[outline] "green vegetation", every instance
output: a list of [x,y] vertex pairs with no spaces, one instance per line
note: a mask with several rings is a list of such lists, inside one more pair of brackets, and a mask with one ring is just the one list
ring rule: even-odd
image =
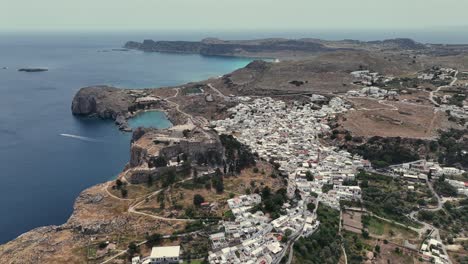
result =
[[177,177],[176,170],[175,168],[170,168],[172,169],[166,170],[167,171],[161,173],[160,177],[159,177],[162,183],[162,187],[165,188],[171,185],[175,182]]
[[203,223],[204,222],[197,220],[199,221],[189,222],[186,226],[184,232],[187,233],[188,233],[200,230],[204,228],[205,227]]
[[417,216],[419,220],[427,222],[442,230],[449,235],[454,236],[458,236],[462,232],[466,232],[468,229],[467,222],[468,224],[468,197],[458,202],[446,202],[441,210],[435,211],[433,212],[424,210],[419,212]]
[[[211,189],[211,181],[212,175],[208,175],[198,176],[198,173],[196,169],[194,169],[193,174],[193,181],[187,181],[180,183],[176,184],[176,186],[180,186],[182,188],[191,190],[196,189],[200,189],[204,188]],[[207,184],[209,184],[209,188],[207,188]]]
[[347,255],[349,264],[359,264],[363,263],[365,259],[365,255],[366,251],[372,251],[372,246],[368,244],[364,241],[362,236],[349,232],[344,232],[344,237],[343,235],[344,240],[343,242]]
[[384,236],[391,240],[392,237],[397,235],[397,234],[408,239],[416,239],[418,236],[417,232],[405,227],[379,219],[375,217],[367,215],[362,215],[362,223],[365,229],[366,227],[371,235]]
[[224,182],[223,175],[222,175],[220,170],[218,169],[217,169],[214,175],[211,179],[211,183],[214,188],[215,188],[217,193],[222,193],[224,190]]
[[182,132],[184,137],[187,138],[188,138],[189,134],[190,134],[190,130],[188,129],[184,129]]
[[233,210],[229,210],[225,212],[224,215],[224,219],[230,221],[234,221],[235,219],[235,217],[232,211]]
[[434,187],[434,189],[439,195],[447,197],[456,197],[457,195],[457,189],[446,181],[444,176],[442,176],[436,180],[433,185]]
[[236,173],[240,173],[242,169],[252,166],[255,166],[256,163],[255,159],[255,155],[251,151],[249,147],[241,143],[231,135],[227,135],[221,134],[220,139],[222,144],[225,149],[226,162],[227,166],[227,172],[232,174]]
[[155,158],[151,158],[148,164],[150,168],[153,167],[157,167],[155,168],[162,167],[166,167],[168,163],[167,159],[166,158],[162,156],[159,156]]
[[276,193],[272,194],[271,189],[267,186],[261,190],[262,203],[252,208],[253,213],[254,212],[259,210],[265,213],[269,213],[273,219],[279,217],[281,212],[282,206],[288,199],[286,193],[287,195],[287,190],[284,188],[279,189]]
[[202,89],[199,87],[185,87],[182,91],[184,95],[197,94],[202,93]]
[[324,184],[322,187],[322,191],[323,193],[327,193],[331,190],[332,190],[334,185],[332,184]]
[[315,264],[333,264],[338,263],[342,252],[340,244],[342,243],[338,233],[339,225],[339,211],[333,209],[323,204],[319,204],[317,211],[318,219],[320,222],[320,228],[313,234],[306,238],[300,238],[294,245],[294,263]]
[[357,175],[357,179],[361,181],[362,197],[365,208],[370,211],[382,217],[402,223],[407,225],[418,226],[418,224],[412,221],[408,217],[404,216],[417,208],[417,201],[421,198],[427,198],[427,192],[411,191],[407,191],[407,184],[397,178],[388,177],[383,175],[367,173],[362,171]]
[[463,101],[468,97],[464,94],[455,94],[448,100],[448,104],[451,105],[455,105],[459,107],[463,107]]
[[194,235],[186,236],[181,238],[181,243],[182,253],[181,257],[186,261],[183,263],[208,263],[206,260],[207,255],[210,248],[209,241],[208,237],[204,236]]
[[370,160],[375,167],[380,168],[385,167],[389,165],[396,164],[418,160],[419,156],[410,149],[403,145],[400,138],[396,138],[392,139],[379,137],[371,137],[366,144],[359,145],[352,149],[350,151],[360,155],[366,159]]
[[154,234],[148,235],[146,237],[147,242],[146,245],[150,248],[154,246],[160,245],[162,241],[163,237],[161,234],[155,233]]
[[204,197],[199,194],[195,194],[193,200],[193,204],[198,207],[199,206],[203,203],[205,202],[205,201]]
[[103,241],[98,244],[98,248],[102,250],[103,249],[107,247],[108,245],[108,243],[104,241]]
[[306,172],[306,177],[307,181],[314,181],[314,177],[312,173],[309,171]]
[[135,254],[140,252],[140,250],[138,246],[133,242],[132,242],[128,245],[128,249],[127,252],[130,257],[133,257]]
[[438,158],[440,163],[450,166],[453,166],[459,164],[467,169],[468,165],[468,155],[463,151],[468,151],[468,138],[463,136],[468,135],[468,129],[462,130],[452,129],[448,131],[440,131],[440,135],[436,145],[434,145],[434,151],[438,151]]

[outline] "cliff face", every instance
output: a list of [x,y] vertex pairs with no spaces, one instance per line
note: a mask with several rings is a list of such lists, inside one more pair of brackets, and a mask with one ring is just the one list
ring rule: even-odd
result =
[[129,107],[133,104],[134,99],[123,90],[114,87],[104,86],[93,86],[91,87],[87,87],[80,89],[73,99],[71,108],[73,115],[79,115],[90,116],[95,115],[104,119],[117,119],[118,115],[123,115],[127,112]]

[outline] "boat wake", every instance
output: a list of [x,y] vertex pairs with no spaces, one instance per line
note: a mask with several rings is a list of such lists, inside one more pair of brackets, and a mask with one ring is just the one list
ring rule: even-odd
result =
[[100,142],[100,140],[95,139],[87,137],[75,135],[69,134],[60,134],[60,136],[72,138],[84,141],[91,142]]

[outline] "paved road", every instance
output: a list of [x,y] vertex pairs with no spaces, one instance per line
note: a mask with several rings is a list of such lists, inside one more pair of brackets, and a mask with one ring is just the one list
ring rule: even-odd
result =
[[[278,262],[284,257],[284,255],[288,250],[289,248],[289,253],[288,257],[287,264],[291,264],[293,259],[294,249],[294,244],[302,235],[303,230],[305,226],[305,221],[304,221],[298,234],[289,241],[287,246],[285,250],[282,253],[281,257],[277,258]],[[305,219],[305,214],[307,210],[307,207],[308,201],[304,201],[303,209],[302,214]],[[315,199],[315,208],[313,213],[315,214],[317,210],[319,202],[319,198]]]
[[[343,240],[343,237],[341,233],[342,229],[342,211],[344,211],[340,209],[340,213],[339,226],[339,234]],[[343,245],[343,243],[341,243],[341,248],[343,252],[345,264],[349,263],[347,261],[347,255],[345,249]]]

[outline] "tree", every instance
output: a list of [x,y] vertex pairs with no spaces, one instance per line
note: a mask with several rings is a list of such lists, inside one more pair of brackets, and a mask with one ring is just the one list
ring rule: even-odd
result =
[[199,206],[203,203],[205,202],[205,201],[204,197],[199,194],[195,194],[193,200],[193,204],[198,207]]
[[147,184],[148,186],[152,186],[153,184],[153,179],[151,175],[149,175],[147,180]]
[[363,238],[368,239],[369,238],[369,234],[367,230],[363,229],[362,230],[362,234]]
[[306,177],[307,181],[314,181],[314,177],[312,173],[309,171],[306,172]]
[[170,169],[161,175],[162,183],[162,187],[167,187],[171,185],[175,182],[176,178],[176,170],[174,169]]
[[123,198],[127,197],[128,193],[129,192],[125,189],[121,189],[121,193],[122,197],[125,197]]
[[286,243],[289,239],[289,237],[292,233],[293,232],[289,229],[288,228],[285,232],[284,236],[282,238],[281,242]]
[[123,186],[123,182],[119,179],[116,180],[116,185],[117,189],[119,189]]
[[380,253],[380,245],[376,245],[375,248],[375,252]]
[[104,241],[103,241],[101,242],[100,242],[98,246],[101,250],[107,247],[108,243]]
[[265,187],[264,187],[261,193],[261,195],[262,199],[266,200],[267,199],[270,197],[271,193],[271,189],[267,186]]
[[197,168],[193,168],[193,172],[192,170],[193,174],[193,182],[196,183],[197,183],[198,179],[198,172]]
[[139,249],[137,245],[133,242],[131,242],[128,246],[128,250],[127,250],[129,255],[132,256],[133,256],[140,251],[139,250]]
[[360,185],[361,188],[367,188],[368,186],[368,181],[367,180],[363,180]]
[[324,184],[322,187],[322,192],[324,193],[328,193],[328,191],[332,190],[334,185],[332,184]]
[[148,235],[146,236],[147,244],[150,247],[152,247],[156,245],[159,245],[162,241],[163,236],[162,235],[158,233],[153,233],[155,234]]
[[189,136],[190,130],[186,129],[184,131],[183,129],[183,133],[182,131],[184,137],[187,138]]
[[217,193],[222,193],[224,190],[224,186],[223,177],[220,170],[218,168],[215,173],[215,174],[212,178],[212,185],[216,190]]
[[350,135],[349,133],[345,135],[345,140],[347,141],[351,141],[352,139],[351,133]]
[[154,167],[165,167],[167,166],[167,162],[166,158],[162,156],[158,156],[157,158],[151,160],[153,161],[149,163],[151,164],[149,165],[152,165]]
[[307,205],[307,209],[312,212],[314,211],[316,207],[314,203],[308,203]]

